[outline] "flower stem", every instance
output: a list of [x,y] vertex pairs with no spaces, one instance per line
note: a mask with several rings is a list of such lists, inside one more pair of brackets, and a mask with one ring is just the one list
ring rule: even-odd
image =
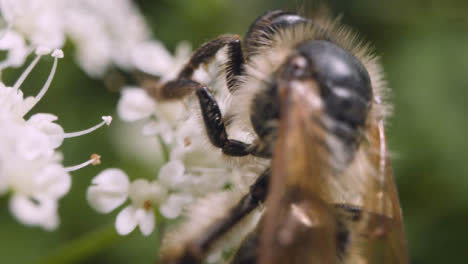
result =
[[76,263],[88,258],[100,252],[104,249],[116,244],[126,238],[126,236],[121,236],[117,234],[113,223],[112,223],[89,232],[74,240],[70,241],[62,246],[54,250],[49,254],[39,259],[36,263],[40,264],[71,263]]
[[169,160],[170,146],[167,145],[169,144],[166,144],[161,136],[158,136],[158,138],[161,148],[162,152],[163,164],[167,163]]

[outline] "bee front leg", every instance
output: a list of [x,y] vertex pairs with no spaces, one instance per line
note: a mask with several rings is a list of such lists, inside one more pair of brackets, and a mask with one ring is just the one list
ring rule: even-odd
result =
[[222,149],[223,153],[232,156],[245,156],[249,154],[249,149],[250,145],[237,140],[229,139],[227,134],[225,124],[221,112],[217,103],[215,99],[207,87],[202,87],[195,92],[199,100],[200,105],[205,126],[210,142],[215,146]]
[[255,156],[264,157],[263,149],[262,148],[263,142],[258,139],[253,144],[249,144],[233,139],[229,139],[223,117],[219,107],[214,97],[207,87],[201,87],[196,90],[196,94],[199,100],[200,105],[205,126],[210,142],[215,146],[222,149],[224,154],[232,156],[245,156],[251,154]]
[[183,68],[178,75],[176,79],[161,85],[158,82],[152,81],[143,82],[142,85],[150,95],[159,100],[175,100],[180,99],[194,91],[198,83],[192,79],[195,71],[197,69],[202,65],[211,62],[215,57],[218,51],[227,46],[227,54],[228,60],[224,66],[224,70],[226,75],[226,81],[229,91],[233,91],[237,88],[238,82],[238,77],[242,75],[244,70],[244,59],[242,50],[240,37],[236,35],[225,35],[212,40],[204,44],[194,52],[189,61]]
[[202,263],[204,259],[215,243],[221,239],[225,235],[237,224],[266,200],[270,177],[270,169],[267,169],[260,175],[254,184],[250,188],[249,192],[241,198],[239,202],[234,207],[230,209],[228,214],[223,218],[215,222],[199,237],[194,239],[187,244],[183,253],[179,256],[164,256],[161,263],[168,264],[197,264]]

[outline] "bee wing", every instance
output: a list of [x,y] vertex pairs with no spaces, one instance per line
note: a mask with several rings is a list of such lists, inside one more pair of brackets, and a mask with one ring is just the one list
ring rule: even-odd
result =
[[330,170],[328,163],[328,152],[325,142],[326,131],[320,123],[322,115],[321,102],[317,84],[312,80],[294,80],[278,86],[281,104],[280,122],[273,159],[271,184],[266,204],[267,208],[260,240],[260,250],[259,263],[263,264],[306,263],[336,263],[336,244],[335,240],[336,228],[336,221],[329,205],[319,195]]
[[374,172],[368,172],[365,193],[363,195],[363,211],[362,220],[359,222],[357,235],[366,238],[364,241],[366,263],[394,263],[405,264],[409,262],[408,255],[406,238],[404,230],[401,208],[391,166],[388,155],[383,121],[378,121],[371,129],[370,141],[372,149],[368,151]]

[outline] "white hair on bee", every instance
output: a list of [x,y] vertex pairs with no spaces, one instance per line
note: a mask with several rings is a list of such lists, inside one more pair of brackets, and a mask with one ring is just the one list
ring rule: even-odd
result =
[[[237,203],[245,192],[241,192],[236,190],[222,192],[209,194],[205,198],[200,199],[189,207],[184,214],[185,220],[183,224],[170,231],[165,235],[160,252],[161,256],[181,256],[189,243],[195,239],[200,237],[215,222],[224,218],[228,213]],[[263,212],[263,208],[258,208],[247,216],[218,241],[216,242],[211,251],[212,252],[236,245],[256,226],[260,217]]]
[[[299,43],[309,40],[329,38],[336,44],[349,52],[363,64],[369,75],[373,94],[373,98],[368,116],[367,124],[374,123],[387,118],[391,112],[391,106],[385,102],[388,95],[388,89],[378,57],[374,54],[373,49],[362,41],[358,34],[346,26],[341,25],[339,18],[331,19],[329,15],[323,15],[317,18],[312,18],[313,23],[299,23],[291,27],[278,29],[268,28],[275,33],[265,31],[261,36],[270,36],[258,39],[258,50],[245,64],[246,75],[240,79],[242,84],[233,96],[233,104],[237,107],[230,109],[246,127],[250,126],[250,116],[254,97],[263,92],[272,81],[273,74],[284,62]],[[327,143],[335,155],[332,159],[332,168],[339,169],[346,168],[339,177],[327,176],[326,184],[334,191],[322,194],[325,199],[333,203],[351,203],[357,205],[363,205],[363,198],[359,195],[364,193],[367,185],[366,179],[375,179],[377,172],[369,160],[369,155],[378,150],[369,149],[370,144],[364,144],[370,140],[370,135],[364,134],[361,145],[367,145],[357,150],[349,166],[344,166],[349,160],[349,151],[344,150],[343,144],[333,135],[327,135]],[[324,122],[336,122],[329,118],[325,118]],[[349,94],[339,94],[344,97]],[[341,93],[337,89],[334,93]],[[370,173],[373,177],[367,178]]]
[[[238,101],[232,101],[235,97],[228,89],[226,80],[227,54],[227,48],[223,48],[217,52],[216,59],[210,63],[205,67],[204,71],[209,73],[209,77],[202,80],[195,77],[194,79],[207,85],[213,93],[214,96],[226,123],[226,130],[232,140],[233,139],[248,143],[252,143],[257,136],[250,123],[241,121],[234,113],[238,109],[244,107],[237,105]],[[268,167],[270,161],[263,158],[248,156],[235,157],[222,154],[222,157],[230,168],[249,168],[247,171],[256,173],[257,176]],[[188,108],[191,113],[192,118],[196,119],[196,131],[205,131],[203,118],[199,103],[191,96],[187,101]],[[209,138],[207,133],[200,133],[204,135],[201,139],[206,147],[207,151],[222,152],[219,148],[210,143]]]
[[[217,59],[207,65],[213,70],[211,77],[200,81],[210,87],[224,117],[229,138],[249,143],[253,142],[257,137],[250,120],[255,97],[264,92],[274,82],[274,74],[290,55],[295,52],[298,45],[309,40],[329,40],[350,53],[360,61],[369,74],[373,97],[365,124],[366,128],[390,116],[391,108],[386,102],[388,92],[379,59],[368,44],[361,41],[357,33],[347,27],[340,24],[340,19],[332,19],[328,16],[323,16],[306,23],[299,23],[286,28],[269,28],[259,35],[264,37],[255,40],[257,43],[255,52],[249,57],[244,65],[245,74],[236,78],[238,84],[231,94],[226,83],[226,47],[218,52]],[[270,160],[249,156],[241,157],[230,157],[223,155],[227,167],[242,177],[234,177],[232,190],[208,194],[191,205],[184,214],[185,220],[165,235],[160,254],[168,256],[181,256],[193,240],[200,237],[217,221],[227,216],[229,211],[237,204],[242,196],[248,192],[249,187],[270,164]],[[323,175],[324,187],[319,195],[329,204],[351,204],[365,209],[365,200],[370,198],[363,196],[370,183],[378,178],[379,173],[371,159],[379,150],[375,148],[375,138],[364,129],[355,152],[348,150],[344,143],[335,135],[328,133],[325,138],[328,147],[333,156],[328,158],[332,169],[327,175]],[[254,228],[263,212],[263,207],[254,211],[240,222],[218,241],[211,251],[212,252],[237,244]],[[202,112],[197,101],[190,97],[188,107],[197,125],[194,129],[195,133],[203,135],[201,144],[208,151],[222,153],[220,149],[211,144],[207,133],[198,133],[204,131]],[[357,96],[349,90],[336,87],[331,91],[342,98]],[[340,124],[325,114],[322,120],[328,128]],[[361,259],[359,249],[352,249],[345,259]],[[319,96],[313,100],[323,100]],[[334,175],[334,169],[340,175]],[[276,122],[273,126],[279,126]]]

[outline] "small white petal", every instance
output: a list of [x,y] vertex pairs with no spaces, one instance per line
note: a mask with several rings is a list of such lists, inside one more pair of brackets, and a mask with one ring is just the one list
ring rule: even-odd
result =
[[146,118],[152,115],[154,111],[156,106],[154,101],[149,97],[143,89],[138,88],[134,87],[135,88],[127,88],[122,91],[122,95],[118,103],[118,113],[121,119],[128,122],[134,121]]
[[57,118],[54,114],[39,113],[32,115],[26,123],[36,128],[47,135],[49,138],[50,143],[52,148],[57,148],[62,144],[64,137],[64,132],[63,128],[59,125],[52,122],[57,121]]
[[194,201],[193,197],[187,194],[172,194],[168,199],[166,203],[162,205],[159,209],[162,215],[167,218],[172,219],[176,218],[181,215],[183,208]]
[[92,184],[97,185],[117,187],[119,187],[118,190],[125,190],[128,188],[129,182],[128,177],[125,172],[119,169],[115,168],[110,168],[103,171],[93,178],[92,183]]
[[43,46],[39,46],[35,51],[36,55],[45,55],[50,53],[51,51],[51,49]]
[[64,52],[60,49],[56,49],[52,52],[51,56],[54,57],[59,58],[63,58],[64,56]]
[[132,51],[132,58],[134,63],[138,69],[150,74],[160,76],[167,72],[172,65],[174,59],[168,51],[160,42],[156,41],[147,42],[139,43]]
[[37,223],[39,218],[39,214],[40,210],[36,204],[35,204],[29,199],[25,196],[21,195],[13,195],[9,201],[9,205],[11,213],[21,222],[26,225],[33,225]]
[[128,194],[129,182],[127,175],[122,171],[118,169],[106,169],[93,179],[92,182],[93,185],[88,188],[87,193],[87,198],[88,202],[92,208],[101,213],[108,213],[124,203],[127,198]]
[[149,201],[154,203],[158,203],[166,198],[167,194],[167,190],[156,182],[149,182],[145,179],[137,179],[130,184],[129,192],[129,196],[135,206],[140,207],[145,207],[145,202]]
[[8,54],[6,60],[0,62],[0,70],[11,66],[14,67],[18,67],[24,64],[26,58],[30,50],[27,48],[23,37],[19,34],[14,31],[6,29],[7,31],[1,39],[0,37],[0,50],[7,50]]
[[48,217],[44,218],[40,225],[41,225],[41,227],[48,231],[52,231],[56,230],[60,223],[60,219],[57,213],[57,211],[55,211],[55,213],[50,214]]
[[33,180],[35,181],[38,187],[37,194],[42,196],[49,197],[53,199],[58,199],[62,197],[69,192],[71,185],[71,177],[60,164],[50,164],[44,168],[37,174]]
[[154,212],[151,210],[138,209],[136,213],[138,223],[140,230],[144,236],[148,236],[149,235],[153,232],[155,225],[155,219]]
[[34,202],[26,196],[16,194],[11,197],[9,203],[10,210],[15,218],[19,220],[22,224],[33,226],[39,225],[47,229],[51,229],[58,226],[58,221],[54,222],[54,217],[57,213],[57,205],[56,200],[48,199],[38,200]]
[[192,47],[190,42],[186,41],[181,41],[181,42],[177,44],[175,51],[175,55],[178,60],[182,60],[183,61],[190,57],[192,53]]
[[157,108],[158,113],[158,117],[164,118],[168,123],[173,124],[178,122],[182,118],[183,118],[186,113],[186,111],[185,107],[183,103],[179,101],[174,101],[176,102],[170,102],[158,103]]
[[30,127],[26,127],[21,134],[21,139],[18,143],[16,147],[17,147],[17,153],[27,160],[32,160],[37,159],[41,157],[48,157],[53,156],[54,150],[51,146],[49,137],[43,133],[34,128]]
[[167,163],[160,169],[158,179],[159,182],[164,185],[173,188],[175,188],[185,180],[184,174],[185,168],[183,162],[179,160],[171,160],[171,161]]
[[132,206],[127,206],[119,213],[116,220],[116,224],[115,224],[117,232],[122,235],[126,235],[133,231],[137,225],[138,224],[136,214],[136,210],[137,209]]
[[107,126],[111,126],[110,125],[112,121],[112,116],[102,116],[103,121],[104,121]]

